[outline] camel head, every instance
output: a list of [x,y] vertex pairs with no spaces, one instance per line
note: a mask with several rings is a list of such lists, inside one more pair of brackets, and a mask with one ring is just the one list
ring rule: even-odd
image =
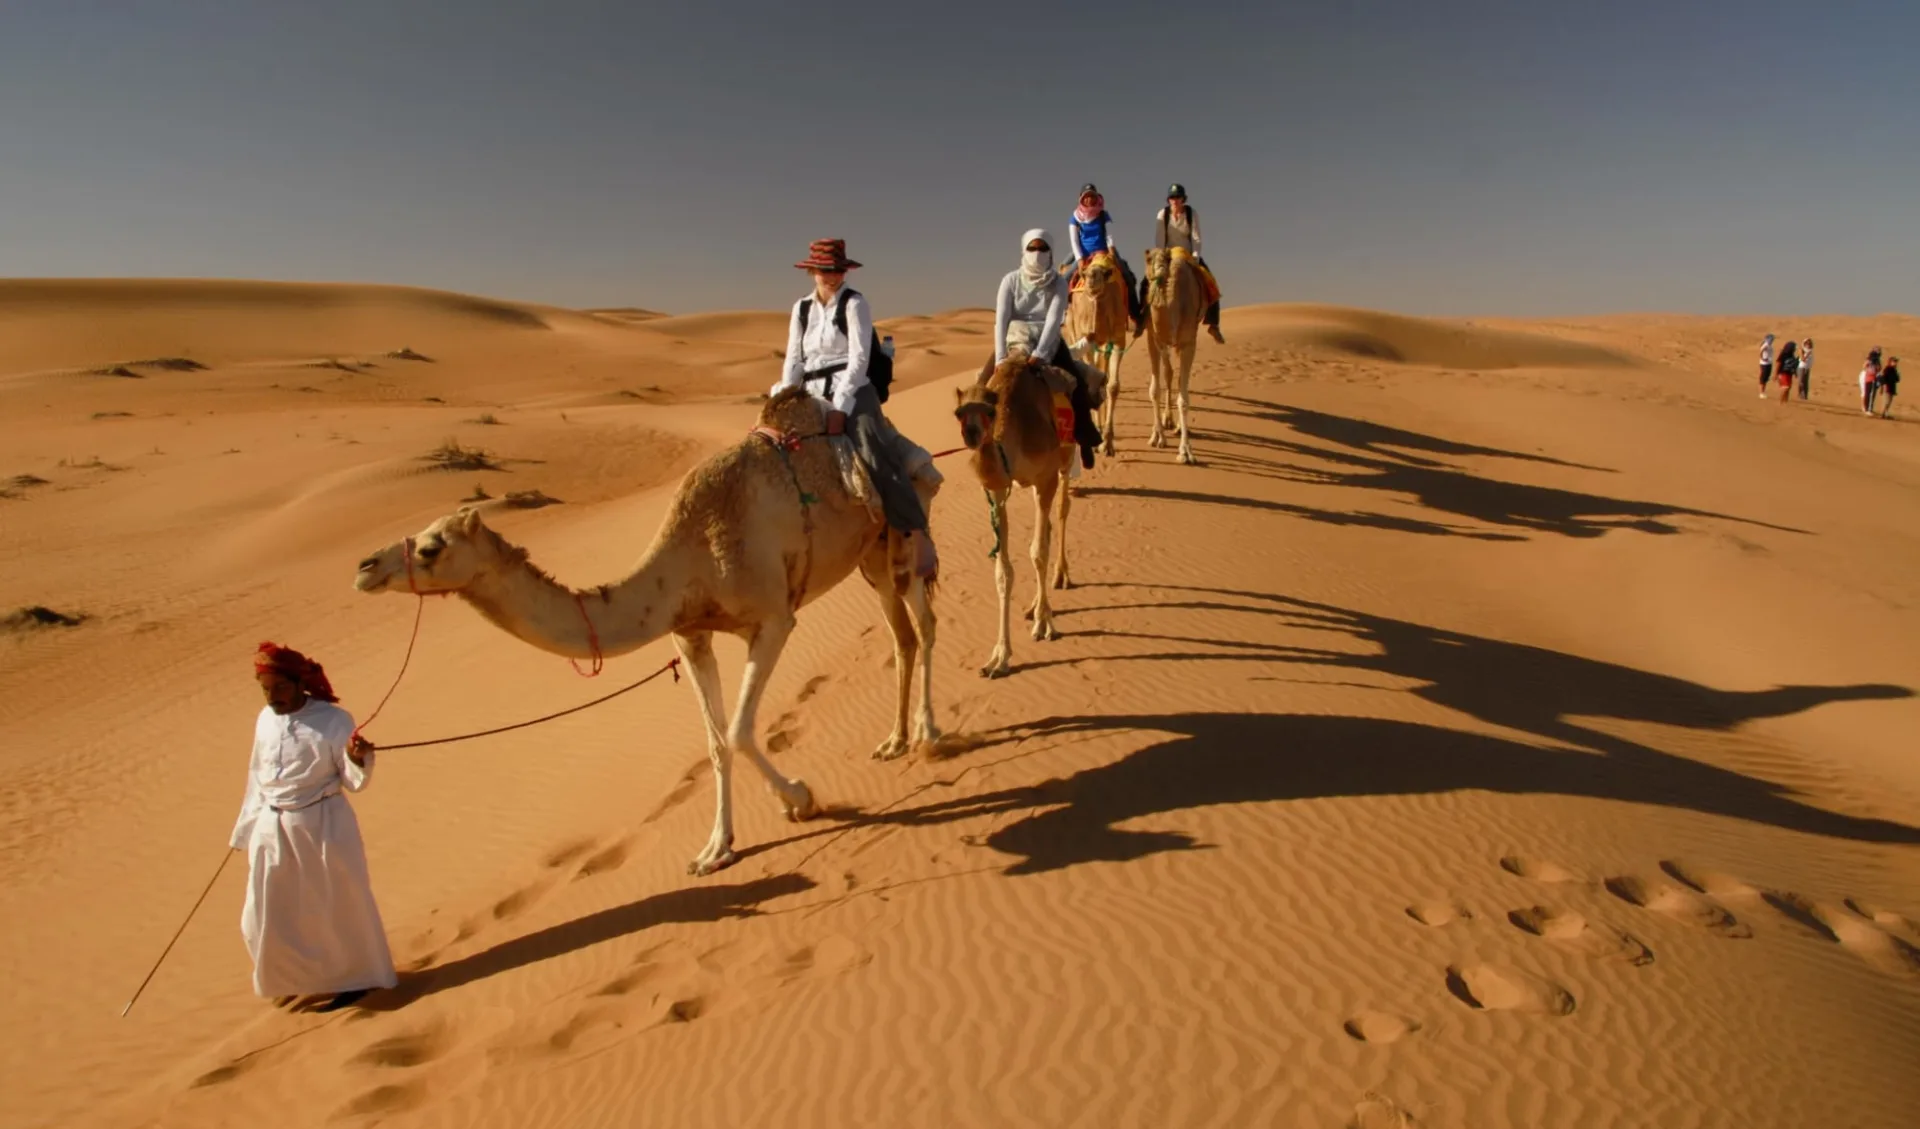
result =
[[1145,281],[1149,306],[1162,306],[1167,304],[1170,294],[1169,283],[1173,275],[1176,258],[1171,248],[1152,248],[1145,251]]
[[426,594],[458,592],[468,587],[478,575],[497,566],[503,542],[486,526],[476,510],[465,508],[435,521],[419,534],[387,546],[364,559],[359,565],[354,582],[356,590],[368,593],[394,592]]
[[1088,295],[1096,298],[1115,282],[1118,269],[1113,259],[1107,255],[1101,255],[1091,260],[1083,266],[1080,273],[1085,282],[1085,290]]
[[[968,387],[955,387],[956,405],[954,414],[960,425],[963,443],[968,450],[977,450],[993,433],[993,423],[999,404],[999,393],[988,386],[989,379],[995,372],[995,363],[990,359],[983,367],[974,384]],[[1022,363],[1010,359],[1008,363]]]
[[793,435],[810,436],[824,433],[826,426],[825,411],[814,397],[803,387],[784,389],[773,396],[762,406],[758,421],[760,425]]

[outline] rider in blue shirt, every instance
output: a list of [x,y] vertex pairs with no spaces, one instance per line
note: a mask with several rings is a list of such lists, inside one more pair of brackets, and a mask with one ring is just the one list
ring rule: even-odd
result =
[[1124,277],[1130,315],[1136,336],[1144,332],[1145,310],[1139,296],[1139,286],[1130,266],[1118,250],[1110,231],[1112,219],[1104,207],[1104,198],[1093,183],[1082,186],[1078,206],[1070,216],[1069,245],[1074,257],[1074,276],[1086,259],[1104,250],[1111,251]]

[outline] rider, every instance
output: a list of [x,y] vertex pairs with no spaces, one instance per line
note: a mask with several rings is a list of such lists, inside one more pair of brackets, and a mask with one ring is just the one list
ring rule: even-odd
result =
[[1070,245],[1074,259],[1074,268],[1069,277],[1069,285],[1087,259],[1103,250],[1111,252],[1124,277],[1129,313],[1136,336],[1144,332],[1145,312],[1138,295],[1138,283],[1128,263],[1118,250],[1110,231],[1112,220],[1104,207],[1104,199],[1094,184],[1089,183],[1082,186],[1077,207],[1070,217]]
[[[1156,216],[1156,248],[1180,247],[1189,251],[1210,287],[1213,297],[1203,317],[1203,322],[1214,341],[1225,344],[1219,327],[1220,308],[1218,285],[1202,256],[1202,238],[1197,213],[1187,205],[1187,196],[1183,185],[1176,183],[1169,188],[1166,206]],[[1146,303],[1142,290],[1142,307]]]
[[[873,338],[872,316],[865,296],[845,286],[846,272],[862,265],[847,258],[844,239],[813,240],[808,258],[794,265],[810,273],[815,288],[793,306],[782,377],[769,394],[802,386],[827,408],[827,434],[840,435],[850,432],[858,456],[878,492],[888,525],[907,536],[914,547],[916,572],[925,578],[937,570],[937,558],[926,513],[910,479],[921,478],[937,483],[940,477],[927,451],[898,433],[883,413],[868,374]],[[844,332],[836,323],[836,306],[844,303]]]
[[1075,379],[1070,395],[1074,416],[1074,437],[1080,448],[1082,465],[1089,470],[1094,466],[1094,449],[1102,437],[1093,419],[1088,378],[1060,337],[1067,301],[1067,280],[1055,270],[1050,234],[1042,229],[1031,229],[1023,235],[1021,266],[1004,277],[997,293],[994,341],[996,366],[1014,352],[1023,352],[1035,360],[1064,370]]

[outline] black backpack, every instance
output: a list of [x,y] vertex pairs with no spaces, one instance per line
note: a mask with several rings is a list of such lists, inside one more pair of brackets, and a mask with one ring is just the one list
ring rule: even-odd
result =
[[[881,404],[888,400],[893,371],[893,358],[883,351],[877,329],[869,332],[867,376]],[[849,296],[858,292],[843,286],[836,300],[833,318],[834,327],[844,336],[848,333],[845,307]],[[799,313],[801,331],[804,336],[815,299],[809,299],[802,302]]]

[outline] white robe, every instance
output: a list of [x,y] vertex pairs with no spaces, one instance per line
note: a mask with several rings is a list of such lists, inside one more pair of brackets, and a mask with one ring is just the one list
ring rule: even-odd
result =
[[371,752],[362,768],[346,757],[355,722],[339,705],[312,699],[300,709],[284,716],[264,707],[257,719],[246,793],[229,845],[248,852],[250,872],[240,929],[254,963],[253,989],[261,996],[316,995],[394,986],[398,980],[372,889],[356,817],[343,792],[364,789],[374,766]]

